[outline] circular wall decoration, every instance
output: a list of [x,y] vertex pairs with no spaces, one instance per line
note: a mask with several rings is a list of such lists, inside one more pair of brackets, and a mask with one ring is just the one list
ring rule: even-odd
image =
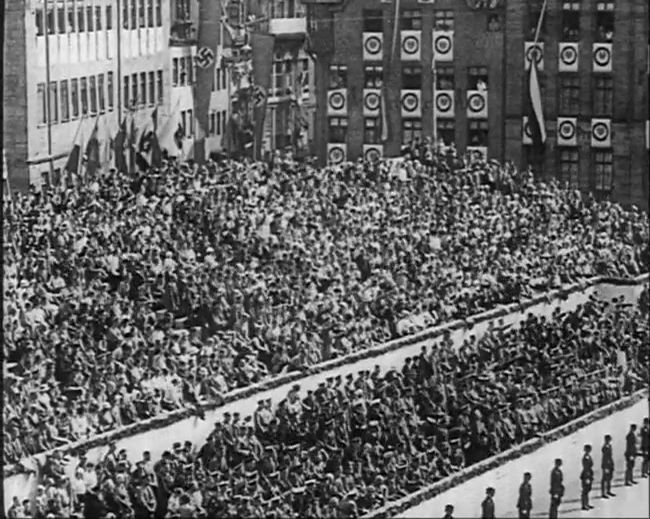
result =
[[413,93],[406,93],[402,98],[402,106],[406,112],[413,112],[417,110],[419,103],[417,95]]
[[337,163],[343,162],[345,155],[344,150],[340,147],[336,146],[338,147],[333,147],[329,150],[328,155],[331,162],[336,164]]
[[439,93],[436,98],[436,109],[442,112],[446,112],[450,110],[452,105],[452,100],[450,95],[446,93]]
[[565,140],[570,140],[574,138],[576,134],[576,130],[575,126],[572,121],[564,121],[559,124],[558,132],[561,138]]
[[594,124],[592,130],[592,134],[594,139],[599,142],[603,142],[607,140],[609,136],[609,129],[607,125],[602,122]]
[[468,105],[471,111],[476,113],[483,111],[486,105],[484,97],[480,94],[472,94],[468,100]]
[[450,37],[446,35],[440,35],[436,38],[434,46],[436,53],[443,54],[447,54],[450,50],[452,45]]
[[341,92],[335,92],[330,95],[329,102],[330,107],[334,110],[340,110],[344,108],[345,104],[345,98]]
[[372,111],[378,110],[380,105],[380,98],[378,94],[374,92],[371,92],[366,94],[364,98],[364,105],[367,110]]
[[530,62],[534,61],[537,65],[541,62],[543,57],[543,51],[539,45],[531,45],[526,52],[526,59]]
[[560,53],[560,58],[563,64],[567,65],[571,65],[575,64],[578,58],[578,54],[576,50],[573,46],[564,47]]
[[365,151],[364,158],[367,162],[374,162],[380,159],[380,151],[375,148],[370,148]]
[[372,55],[380,53],[382,43],[379,37],[375,36],[370,36],[365,40],[364,47],[367,53]]
[[594,61],[598,66],[603,67],[607,66],[610,62],[611,58],[611,51],[606,47],[598,47],[594,52]]
[[402,48],[405,53],[410,55],[415,54],[419,51],[420,46],[419,41],[415,36],[408,36],[403,39],[402,44]]
[[527,120],[524,124],[524,128],[523,129],[526,136],[532,139],[533,137],[533,136],[530,124]]

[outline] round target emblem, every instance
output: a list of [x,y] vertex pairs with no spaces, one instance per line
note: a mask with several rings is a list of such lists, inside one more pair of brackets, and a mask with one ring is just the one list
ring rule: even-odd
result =
[[403,96],[402,101],[402,105],[405,111],[410,112],[414,112],[418,107],[419,101],[416,95],[412,93],[408,93]]
[[404,38],[402,44],[402,48],[405,53],[410,55],[414,54],[418,52],[420,47],[418,39],[414,36],[408,36]]
[[338,92],[333,92],[330,96],[329,102],[330,106],[333,110],[340,110],[344,108],[345,104],[345,98],[342,93]]
[[594,55],[594,60],[597,65],[601,67],[605,67],[609,64],[611,57],[611,53],[609,49],[605,47],[600,47],[595,50]]
[[567,46],[562,49],[560,53],[560,57],[563,64],[569,66],[575,64],[577,60],[578,56],[576,49],[572,46]]
[[340,147],[334,147],[329,150],[328,155],[331,162],[335,164],[342,162],[343,162],[344,158],[344,152],[342,148]]
[[524,132],[525,136],[532,139],[533,136],[530,124],[529,123],[527,119],[524,123]]
[[559,124],[558,132],[561,138],[565,140],[570,140],[574,138],[576,134],[576,129],[574,124],[570,121],[564,121]]
[[375,36],[370,36],[365,40],[364,47],[367,53],[373,55],[379,53],[381,46],[381,41],[379,37]]
[[435,49],[436,53],[441,54],[446,54],[450,51],[451,47],[451,38],[446,35],[441,35],[436,38],[435,43]]
[[446,93],[439,93],[436,99],[436,107],[438,111],[442,112],[446,112],[450,110],[452,105],[452,100],[450,95]]
[[471,111],[476,113],[484,110],[485,106],[485,100],[483,96],[479,94],[474,94],[469,97],[468,104]]
[[595,140],[601,142],[606,141],[609,136],[609,129],[605,123],[600,122],[593,125],[592,133]]
[[526,52],[526,59],[530,62],[534,61],[537,65],[542,61],[543,53],[541,47],[537,45],[532,45],[534,46],[530,46]]
[[380,98],[378,94],[374,92],[371,92],[365,95],[364,101],[364,105],[367,110],[372,111],[378,110],[380,105]]
[[365,151],[364,157],[367,162],[371,162],[371,163],[376,161],[380,159],[380,155],[379,151],[375,148],[370,148]]

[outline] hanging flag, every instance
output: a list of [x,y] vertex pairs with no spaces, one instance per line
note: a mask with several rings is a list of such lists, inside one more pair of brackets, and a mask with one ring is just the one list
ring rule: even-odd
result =
[[543,114],[541,92],[537,72],[537,64],[531,59],[529,79],[529,106],[528,123],[532,137],[533,145],[541,148],[544,144],[546,140],[546,133]]
[[125,154],[125,146],[127,139],[127,122],[125,117],[122,122],[113,142],[113,146],[115,157],[115,167],[119,173],[123,173],[128,171],[128,166]]
[[385,86],[383,86],[382,89],[380,101],[381,125],[381,142],[386,143],[389,139],[389,124],[386,97],[387,92]]
[[86,172],[92,178],[100,167],[100,145],[98,137],[98,128],[99,116],[96,121],[90,137],[86,146],[84,160],[85,158]]
[[152,113],[153,127],[153,131],[151,137],[151,166],[155,168],[160,168],[162,165],[162,152],[158,138],[158,107],[156,106]]
[[261,155],[264,123],[267,105],[268,94],[271,84],[275,39],[273,35],[261,33],[253,33],[251,36],[253,81],[254,85],[253,92],[257,94],[253,101],[254,141],[255,159],[259,159]]
[[70,153],[64,169],[66,172],[77,174],[79,170],[80,161],[82,157],[81,152],[81,146],[82,140],[81,133],[81,129],[85,116],[81,116],[73,141],[73,146]]

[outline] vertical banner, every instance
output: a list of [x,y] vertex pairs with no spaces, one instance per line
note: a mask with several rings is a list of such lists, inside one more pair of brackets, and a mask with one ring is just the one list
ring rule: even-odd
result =
[[198,39],[196,59],[196,79],[194,89],[194,115],[196,119],[196,132],[194,154],[194,159],[200,163],[204,162],[206,154],[206,137],[208,133],[211,94],[221,27],[222,0],[200,0],[199,7],[199,18]]
[[252,56],[253,84],[251,92],[251,100],[253,107],[254,131],[255,160],[258,160],[261,156],[264,122],[267,105],[268,94],[271,84],[273,62],[274,42],[274,36],[268,34],[256,33],[252,33],[251,38]]

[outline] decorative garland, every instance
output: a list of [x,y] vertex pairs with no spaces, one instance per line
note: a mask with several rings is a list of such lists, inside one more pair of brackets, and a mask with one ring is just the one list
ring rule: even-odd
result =
[[[221,403],[205,403],[200,406],[205,411],[211,411],[230,403],[249,398],[256,394],[283,386],[315,374],[319,374],[352,363],[380,356],[414,344],[439,338],[446,333],[462,329],[470,329],[477,324],[515,313],[523,313],[528,309],[540,303],[550,303],[554,300],[566,299],[568,295],[580,292],[599,284],[610,284],[620,286],[632,286],[647,282],[650,274],[644,274],[632,279],[623,279],[596,277],[585,280],[535,296],[528,300],[501,306],[461,320],[452,321],[405,337],[392,340],[378,347],[372,347],[335,359],[328,361],[239,389],[234,390],[225,395]],[[106,432],[87,440],[83,440],[55,449],[65,454],[73,455],[87,451],[93,448],[106,445],[111,441],[115,441],[155,429],[162,428],[195,415],[195,411],[185,408],[125,426],[119,429]],[[28,471],[22,463],[3,467],[4,479]],[[34,455],[39,457],[49,455],[52,450]]]

